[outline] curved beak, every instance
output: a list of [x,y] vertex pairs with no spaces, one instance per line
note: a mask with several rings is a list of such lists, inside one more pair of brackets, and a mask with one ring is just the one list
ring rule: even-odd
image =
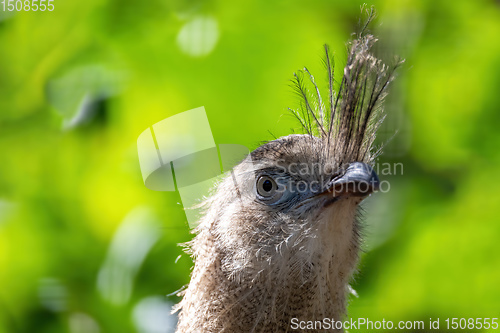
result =
[[343,175],[340,175],[333,179],[327,184],[325,193],[333,194],[334,199],[346,195],[350,195],[360,197],[365,197],[379,189],[380,182],[378,176],[371,166],[365,163],[359,162],[354,162],[349,165]]
[[329,206],[343,197],[352,196],[363,198],[378,190],[380,185],[379,179],[372,167],[365,163],[359,162],[350,163],[344,173],[332,179],[321,192],[314,194],[310,197],[302,201],[298,206],[303,205],[320,197],[331,196],[325,203],[324,201],[323,207]]

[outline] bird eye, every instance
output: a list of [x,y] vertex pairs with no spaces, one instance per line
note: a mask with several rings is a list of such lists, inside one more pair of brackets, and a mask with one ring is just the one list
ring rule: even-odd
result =
[[257,199],[264,203],[269,205],[274,204],[281,201],[286,193],[288,193],[286,185],[283,184],[283,179],[279,178],[274,178],[270,176],[266,175],[262,175],[257,178],[255,189],[256,189],[256,195]]
[[257,192],[261,197],[265,198],[269,198],[273,196],[276,192],[278,187],[276,183],[271,177],[267,176],[262,176],[258,178],[257,183]]

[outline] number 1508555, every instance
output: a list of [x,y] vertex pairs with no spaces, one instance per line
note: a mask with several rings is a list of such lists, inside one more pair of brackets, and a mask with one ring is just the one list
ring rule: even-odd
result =
[[54,0],[23,0],[25,1],[19,0],[2,0],[0,3],[0,7],[5,11],[53,11],[55,7],[54,6]]

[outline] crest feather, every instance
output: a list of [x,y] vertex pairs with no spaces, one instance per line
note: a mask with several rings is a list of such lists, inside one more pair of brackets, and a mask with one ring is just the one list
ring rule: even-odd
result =
[[[299,109],[289,109],[299,121],[305,133],[319,137],[326,141],[330,153],[340,164],[358,161],[369,163],[373,161],[372,147],[377,131],[385,116],[383,110],[383,103],[389,83],[394,79],[395,70],[404,62],[398,58],[393,65],[389,66],[373,55],[372,48],[377,40],[373,35],[367,32],[367,27],[376,15],[372,6],[367,12],[368,17],[361,31],[353,40],[348,43],[348,56],[341,80],[337,83],[334,79],[334,63],[328,45],[324,45],[325,54],[324,63],[327,70],[328,88],[328,94],[325,105],[318,86],[307,68],[294,73],[293,85],[300,98]],[[310,82],[314,89],[311,94],[303,77],[308,77]]]

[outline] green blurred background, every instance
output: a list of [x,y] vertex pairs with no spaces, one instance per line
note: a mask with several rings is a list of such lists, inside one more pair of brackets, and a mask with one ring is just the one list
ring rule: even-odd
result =
[[[171,332],[176,319],[167,312],[179,298],[169,295],[188,282],[191,262],[178,245],[191,238],[178,193],[149,191],[142,182],[135,141],[143,130],[170,115],[205,105],[215,142],[241,144],[253,149],[262,141],[288,134],[298,125],[286,109],[297,105],[297,99],[289,85],[293,72],[307,65],[322,85],[326,82],[321,61],[323,42],[334,50],[340,74],[346,53],[345,42],[356,29],[362,2],[356,1],[170,1],[93,0],[73,2],[54,0],[54,12],[0,12],[0,332],[66,332],[77,333],[116,332]],[[500,122],[500,5],[499,1],[370,1],[379,14],[371,29],[381,38],[377,48],[381,55],[398,54],[406,60],[387,102],[388,118],[380,134],[381,142],[393,136],[380,163],[403,163],[404,173],[381,177],[391,182],[391,191],[374,195],[367,200],[365,252],[354,285],[360,297],[351,299],[350,315],[375,320],[427,320],[446,317],[500,318],[500,176],[499,126]]]

